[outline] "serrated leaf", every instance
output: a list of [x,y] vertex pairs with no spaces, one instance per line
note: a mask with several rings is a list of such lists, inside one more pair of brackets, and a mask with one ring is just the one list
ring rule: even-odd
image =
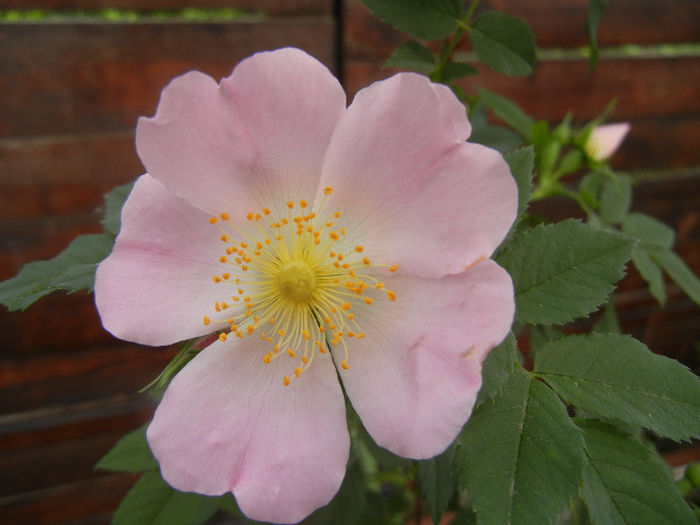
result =
[[105,208],[103,217],[101,221],[102,226],[106,233],[110,233],[114,236],[118,235],[121,223],[121,210],[124,203],[128,197],[134,184],[133,181],[129,183],[115,187],[104,196],[105,204]]
[[377,16],[399,30],[407,33],[415,38],[428,39],[437,39],[447,36],[457,28],[457,22],[461,15],[462,4],[460,0],[362,0],[365,5]]
[[637,246],[632,253],[632,261],[642,277],[649,285],[649,290],[653,297],[663,306],[666,301],[666,295],[662,270],[647,253],[645,250]]
[[531,117],[524,112],[512,101],[487,90],[479,88],[478,92],[482,103],[491,108],[496,116],[502,120],[522,136],[527,139],[531,138],[532,129],[535,122]]
[[501,392],[509,377],[513,370],[517,357],[518,350],[515,338],[511,332],[503,342],[490,351],[482,366],[482,386],[479,392],[476,403],[478,405],[488,400],[493,398]]
[[650,250],[648,255],[654,260],[695,303],[700,304],[700,281],[680,257],[673,252],[668,250]]
[[532,324],[562,324],[590,313],[605,301],[614,288],[614,284],[622,277],[625,264],[630,257],[633,241],[622,234],[589,226],[576,220],[568,220],[552,225],[541,225],[520,234],[497,256],[497,260],[510,274],[514,282],[516,298],[516,321]]
[[534,36],[528,24],[522,20],[498,11],[489,11],[478,17],[474,22],[471,29],[471,40],[474,50],[481,61],[496,71],[510,76],[517,75],[528,75],[533,72],[536,61],[536,54]]
[[414,71],[425,74],[431,73],[435,67],[435,63],[433,54],[431,50],[419,43],[414,41],[408,41],[397,48],[385,62],[385,67],[395,67]]
[[134,473],[156,469],[158,465],[151,452],[147,442],[145,433],[147,425],[145,425],[126,435],[97,463],[96,468],[101,469]]
[[606,178],[603,182],[600,194],[600,217],[608,224],[616,224],[622,221],[629,211],[632,197],[631,183],[628,177],[621,175],[614,175],[616,176]]
[[508,153],[504,156],[509,165],[512,174],[516,182],[518,189],[518,211],[517,215],[519,218],[526,209],[531,196],[532,186],[532,178],[534,167],[535,155],[533,146],[529,146]]
[[353,525],[357,523],[363,512],[366,500],[365,495],[365,489],[363,475],[361,470],[357,465],[353,465],[348,470],[344,480],[339,490],[330,503],[314,512],[304,523],[311,525]]
[[208,520],[218,508],[217,499],[196,494],[177,492],[161,479],[160,472],[152,471],[144,474],[128,493],[115,513],[112,521],[113,525],[198,525]]
[[693,513],[682,497],[666,467],[660,464],[650,449],[617,427],[594,420],[576,420],[577,425],[583,430],[588,464],[584,472],[583,497],[595,525],[664,525],[690,525],[696,523]]
[[442,75],[441,82],[447,83],[468,76],[473,75],[478,73],[478,70],[472,66],[461,62],[450,62],[452,61],[446,63],[442,71]]
[[589,0],[589,9],[586,22],[586,28],[589,38],[591,46],[591,53],[589,59],[589,69],[593,70],[597,64],[598,54],[598,49],[597,34],[599,21],[607,7],[607,0]]
[[602,309],[602,314],[593,327],[594,330],[598,332],[620,334],[622,331],[619,322],[615,305],[611,298]]
[[18,274],[13,278],[0,283],[0,303],[6,305],[10,311],[19,310],[24,310],[40,298],[57,290],[63,290],[70,293],[83,289],[92,291],[94,284],[94,276],[97,265],[110,253],[114,242],[113,236],[106,234],[89,234],[79,236],[60,254],[52,259],[44,261],[37,261],[26,264]]
[[500,395],[491,402],[477,407],[459,437],[457,455],[461,482],[467,489],[470,500],[481,524],[498,524],[539,525],[552,522],[578,488],[584,464],[584,443],[579,429],[573,424],[564,407],[555,394],[539,381],[531,379],[528,373],[518,366]]
[[454,471],[453,464],[456,447],[454,444],[444,452],[436,457],[418,462],[417,467],[416,479],[422,494],[426,501],[433,523],[438,524],[452,497],[456,486],[456,476]]
[[684,440],[700,435],[700,379],[681,364],[671,359],[652,353],[642,343],[627,335],[592,333],[565,337],[547,344],[535,356],[535,372],[547,382],[565,401],[589,413],[650,429],[660,435],[676,440]]
[[670,250],[674,243],[675,237],[675,233],[672,228],[660,221],[646,214],[634,212],[627,215],[621,222],[621,228],[623,232],[638,239],[640,247],[649,248],[656,248],[664,250]]

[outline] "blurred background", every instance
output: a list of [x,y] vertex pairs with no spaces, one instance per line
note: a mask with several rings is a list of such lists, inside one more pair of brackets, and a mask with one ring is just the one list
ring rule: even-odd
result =
[[[396,72],[381,65],[405,37],[371,15],[359,0],[0,0],[0,281],[13,277],[26,262],[54,257],[79,233],[98,232],[102,195],[113,187],[130,181],[143,172],[132,141],[137,117],[154,113],[161,88],[173,77],[193,68],[217,78],[227,76],[238,61],[257,51],[287,46],[300,47],[324,62],[343,82],[350,100],[358,89]],[[481,85],[515,100],[533,117],[558,122],[571,110],[580,123],[592,119],[615,97],[619,100],[611,121],[630,121],[632,131],[613,159],[613,168],[629,172],[635,182],[633,207],[666,222],[678,232],[676,249],[697,275],[700,269],[700,3],[695,0],[614,0],[604,15],[599,27],[600,61],[592,74],[580,49],[588,43],[585,24],[589,0],[482,0],[478,10],[497,9],[526,20],[534,29],[540,60],[532,77],[510,78],[486,71],[459,84],[469,94]],[[174,355],[173,349],[148,349],[116,340],[102,329],[90,294],[55,294],[43,299],[23,313],[0,311],[0,524],[108,524],[112,512],[137,477],[94,471],[94,464],[121,436],[150,419],[154,402],[135,392],[148,383]],[[699,370],[700,309],[669,282],[669,301],[663,309],[654,301],[636,272],[630,271],[615,298],[623,328],[653,349]],[[535,210],[553,220],[578,213],[568,202],[551,201]],[[669,452],[667,458],[673,465],[700,458],[697,446]]]

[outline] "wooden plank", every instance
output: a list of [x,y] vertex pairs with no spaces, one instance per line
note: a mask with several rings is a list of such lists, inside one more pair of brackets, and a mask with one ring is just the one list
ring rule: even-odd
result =
[[323,14],[330,14],[333,9],[333,0],[0,0],[0,9],[37,9],[58,10],[77,9],[92,10],[109,8],[114,9],[137,10],[152,10],[157,9],[178,10],[188,8],[233,8],[254,12],[262,12],[270,15],[301,16]]
[[[618,103],[613,115],[613,121],[631,121],[633,125],[630,136],[623,146],[615,163],[621,169],[645,169],[657,167],[682,167],[700,165],[700,153],[694,139],[700,132],[700,100],[696,95],[696,86],[700,85],[700,56],[670,59],[647,59],[603,60],[593,76],[588,73],[585,60],[540,62],[534,76],[527,78],[509,78],[483,69],[481,74],[461,81],[460,86],[468,93],[474,93],[480,85],[514,100],[535,118],[557,122],[569,111],[573,111],[576,119],[583,122],[594,117],[613,99],[617,98]],[[396,69],[384,69],[375,62],[363,60],[347,63],[344,72],[347,89],[350,96],[371,83],[395,73]]]
[[121,394],[133,394],[151,382],[175,355],[175,348],[152,348],[123,343],[114,345],[60,353],[56,352],[46,355],[34,355],[29,357],[7,358],[0,359],[0,413],[10,413],[101,399]]
[[113,344],[115,339],[102,328],[92,295],[85,292],[80,292],[70,295],[61,292],[57,292],[41,299],[24,312],[8,312],[4,307],[0,308],[0,336],[5,342],[3,346],[3,357],[11,357],[28,356],[45,353],[49,354],[74,351],[96,345],[106,345]]
[[41,428],[0,437],[0,442],[4,445],[0,450],[0,460],[4,468],[0,471],[0,501],[5,497],[88,479],[93,479],[103,476],[106,472],[94,470],[95,465],[122,437],[153,417],[151,408],[116,416],[100,417]]
[[0,222],[0,279],[7,279],[16,274],[24,263],[30,261],[48,259],[58,254],[79,234],[100,232],[99,220],[100,214],[95,210],[84,213],[76,213],[64,215],[41,216],[27,220],[23,219],[7,220]]
[[103,194],[115,186],[131,181],[144,171],[136,153],[132,130],[122,133],[53,136],[22,140],[12,139],[0,140],[0,197],[3,203],[0,207],[0,220],[24,219],[45,215],[55,215],[90,212],[103,205]]
[[[617,46],[631,43],[646,45],[664,43],[695,42],[700,32],[700,4],[695,0],[617,0],[609,3],[609,7],[601,20],[599,28],[599,45],[604,46]],[[589,0],[524,0],[517,2],[510,0],[486,0],[479,5],[479,12],[494,9],[522,18],[532,26],[538,46],[546,48],[573,47],[589,45],[585,25]],[[402,42],[409,38],[372,16],[369,10],[358,0],[349,0],[345,5],[345,46],[348,59],[386,57]]]
[[4,98],[0,111],[0,137],[24,137],[70,133],[106,132],[132,130],[139,115],[153,115],[162,88],[175,76],[192,69],[199,69],[217,78],[227,76],[238,61],[257,51],[288,46],[301,47],[330,66],[333,62],[333,21],[326,17],[317,19],[279,20],[220,23],[143,23],[8,24],[0,25],[0,91]]
[[0,522],[10,524],[52,525],[112,512],[137,479],[137,476],[117,474],[97,476],[76,482],[0,498]]
[[[700,33],[700,4],[695,0],[616,0],[610,3],[600,22],[598,38],[600,46],[615,46],[633,43],[646,45],[659,43],[695,41]],[[481,10],[495,9],[524,19],[530,24],[536,37],[537,44],[542,47],[575,47],[588,45],[588,37],[585,28],[585,23],[588,11],[589,0],[551,0],[544,2],[537,0],[525,0],[518,2],[507,0],[487,0],[480,5]]]
[[[613,117],[619,120],[654,116],[660,117],[696,115],[700,113],[700,99],[697,95],[697,87],[700,83],[700,57],[681,57],[670,59],[613,59],[601,61],[594,74],[589,74],[585,60],[541,61],[532,77],[506,77],[477,64],[480,74],[461,80],[458,84],[468,93],[473,93],[478,86],[491,89],[506,97],[513,99],[535,118],[548,119],[560,119],[569,111],[574,111],[576,117],[584,119],[594,117],[615,97],[618,101]],[[363,60],[346,63],[345,71],[346,88],[350,96],[369,83],[389,76],[399,70],[382,68],[379,61],[375,62]]]

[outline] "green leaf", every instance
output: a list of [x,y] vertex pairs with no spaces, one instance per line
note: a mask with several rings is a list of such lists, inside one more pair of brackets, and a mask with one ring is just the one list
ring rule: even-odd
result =
[[110,233],[114,236],[118,235],[121,223],[121,210],[124,203],[128,197],[135,182],[129,183],[115,187],[104,196],[105,202],[105,208],[104,215],[101,221],[102,226],[106,233]]
[[512,101],[484,89],[479,89],[478,92],[482,102],[493,110],[495,115],[511,127],[522,136],[528,140],[531,136],[532,128],[535,122],[531,117],[524,112]]
[[674,230],[662,222],[648,215],[641,213],[630,213],[621,221],[621,228],[623,232],[638,239],[640,247],[649,248],[656,248],[664,250],[670,250],[674,244],[675,236]]
[[535,155],[533,146],[529,146],[508,153],[504,156],[509,165],[512,174],[516,182],[518,189],[518,212],[517,216],[520,217],[525,210],[530,199],[532,188],[532,178],[534,167]]
[[649,285],[649,290],[653,297],[663,306],[666,301],[666,295],[662,270],[648,254],[645,250],[637,246],[632,253],[632,261],[642,277]]
[[596,65],[598,57],[598,50],[597,33],[599,21],[607,7],[607,0],[589,0],[589,9],[586,22],[586,29],[589,36],[591,47],[591,53],[589,59],[589,69],[593,70]]
[[675,282],[695,303],[700,304],[700,281],[680,257],[673,252],[666,250],[654,250],[649,252],[652,258]]
[[630,207],[632,196],[631,184],[629,178],[625,176],[616,174],[603,180],[600,196],[600,215],[604,222],[608,224],[615,224],[620,223],[627,214]]
[[528,75],[533,72],[536,61],[536,53],[534,36],[528,24],[522,20],[498,11],[489,11],[478,17],[474,22],[471,29],[471,39],[474,50],[481,61],[496,71],[510,76],[517,75]]
[[415,38],[428,39],[437,39],[447,36],[457,29],[457,23],[461,16],[462,5],[460,0],[362,0],[365,5],[378,17],[387,22],[397,29],[406,32]]
[[581,167],[583,160],[583,155],[580,150],[575,149],[567,152],[562,159],[559,164],[556,171],[557,178],[558,178],[576,171]]
[[584,464],[584,442],[580,431],[570,419],[565,408],[553,392],[540,381],[532,380],[527,372],[518,366],[500,395],[492,402],[477,407],[459,437],[458,462],[462,484],[466,486],[472,506],[479,518],[479,523],[485,525],[511,523],[521,525],[552,523],[578,488]]
[[677,440],[684,440],[700,435],[700,379],[681,364],[671,359],[650,352],[642,343],[627,335],[592,333],[564,337],[545,346],[535,356],[535,372],[547,382],[565,401],[589,413],[647,428],[662,436]]
[[671,525],[696,524],[695,519],[691,510],[684,500],[665,466],[661,464],[650,449],[617,427],[594,420],[576,420],[577,425],[583,430],[588,464],[584,472],[583,496],[593,522],[597,524]]
[[113,519],[113,525],[198,525],[208,520],[218,508],[217,499],[190,493],[178,492],[165,483],[157,471],[152,471],[144,474],[128,493],[115,513]]
[[593,329],[598,332],[620,334],[622,331],[619,322],[616,307],[611,297],[602,309],[602,314],[594,326]]
[[514,336],[511,332],[504,341],[489,352],[482,366],[482,386],[479,392],[476,403],[478,405],[493,398],[501,392],[509,377],[513,370],[518,354],[517,344]]
[[478,73],[478,70],[472,66],[461,62],[450,62],[452,61],[446,63],[442,71],[442,82],[447,83],[468,76],[473,75]]
[[574,220],[567,220],[553,225],[541,225],[520,234],[498,255],[497,260],[510,274],[514,281],[516,297],[516,321],[532,324],[562,324],[590,313],[605,301],[614,288],[614,284],[622,277],[625,263],[630,257],[633,242],[630,238],[618,233],[593,227]]
[[435,69],[435,63],[433,54],[431,50],[419,43],[414,41],[408,41],[397,48],[385,62],[385,67],[395,67],[414,71],[425,74],[429,74]]
[[518,135],[504,126],[491,125],[487,122],[485,112],[486,106],[483,104],[478,104],[474,109],[470,111],[469,118],[472,125],[472,132],[469,138],[470,142],[482,144],[498,150],[502,153],[506,153],[523,144],[523,139]]
[[97,463],[96,468],[101,469],[134,473],[151,470],[155,470],[158,466],[151,452],[147,442],[145,433],[147,426],[146,424],[138,429],[126,435]]
[[357,465],[353,465],[348,470],[344,480],[338,492],[330,503],[314,512],[305,522],[309,525],[352,525],[357,523],[363,512],[366,500],[364,481],[361,469]]
[[37,261],[26,264],[18,274],[13,278],[0,283],[0,303],[6,305],[10,311],[19,310],[24,310],[40,298],[58,290],[63,290],[70,293],[83,289],[92,291],[94,284],[94,276],[97,265],[110,253],[114,240],[110,234],[89,234],[77,237],[62,253],[52,259],[44,261]]
[[443,453],[433,458],[418,462],[416,478],[421,492],[427,503],[428,509],[434,524],[438,524],[452,497],[456,486],[456,476],[453,468],[453,464],[456,447],[454,444]]

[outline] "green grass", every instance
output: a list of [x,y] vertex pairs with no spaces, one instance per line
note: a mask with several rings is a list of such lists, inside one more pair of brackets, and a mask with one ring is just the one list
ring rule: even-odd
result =
[[200,22],[223,22],[248,18],[257,14],[234,8],[205,9],[197,8],[187,8],[179,10],[153,10],[141,11],[106,8],[97,10],[42,10],[38,9],[24,10],[0,10],[0,23],[46,22],[83,21],[100,21],[124,23],[135,22],[164,21]]

